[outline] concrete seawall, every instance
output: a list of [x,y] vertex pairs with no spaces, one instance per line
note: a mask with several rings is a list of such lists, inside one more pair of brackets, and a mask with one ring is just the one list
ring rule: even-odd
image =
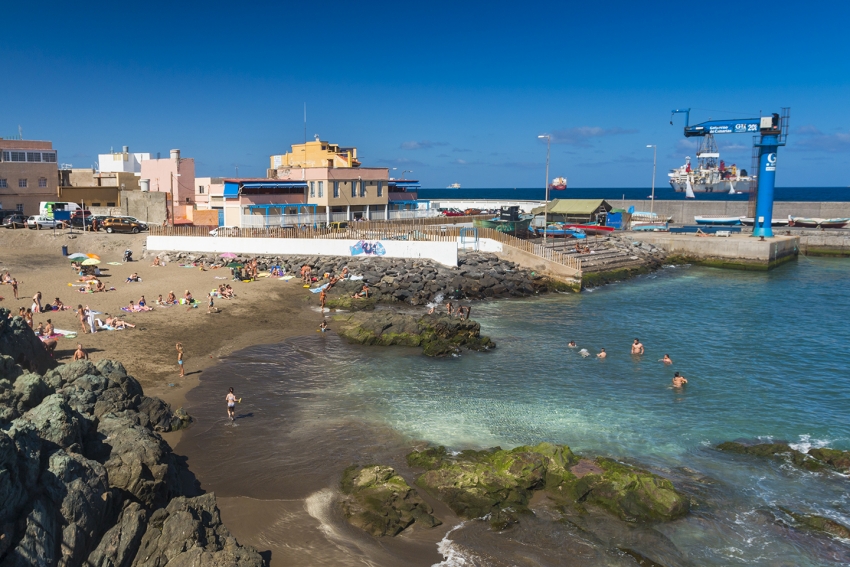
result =
[[729,237],[702,236],[681,234],[638,232],[630,233],[630,237],[642,242],[648,242],[663,249],[668,255],[668,260],[676,261],[676,259],[699,264],[727,268],[757,270],[768,270],[788,261],[796,259],[799,252],[799,236],[779,236],[762,241],[749,235],[733,235]]
[[[748,201],[686,201],[656,200],[652,210],[662,216],[672,216],[675,224],[694,224],[694,216],[748,216]],[[774,218],[786,218],[790,215],[795,216],[825,218],[850,217],[850,202],[775,202],[774,207]],[[616,199],[607,201],[614,207],[627,209],[633,205],[636,211],[646,212],[650,210],[651,200],[626,200]]]

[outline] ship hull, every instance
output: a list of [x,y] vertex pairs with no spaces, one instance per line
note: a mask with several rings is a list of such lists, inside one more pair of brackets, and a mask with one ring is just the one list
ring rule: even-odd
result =
[[485,220],[481,219],[473,219],[473,226],[477,228],[490,228],[500,232],[511,234],[518,232],[524,232],[528,230],[528,227],[531,221],[531,218],[517,220],[515,221],[508,221],[489,219]]
[[[736,193],[740,193],[744,194],[750,192],[750,182],[742,180],[724,180],[723,182],[715,183],[694,183],[691,190],[695,193],[730,193],[730,187]],[[671,180],[670,183],[674,191],[684,193],[687,189],[685,181],[680,182]]]

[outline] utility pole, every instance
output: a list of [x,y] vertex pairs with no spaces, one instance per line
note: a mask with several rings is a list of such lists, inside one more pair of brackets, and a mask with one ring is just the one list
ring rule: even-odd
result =
[[545,248],[547,241],[548,208],[549,200],[549,172],[550,152],[551,136],[547,134],[537,136],[539,139],[546,138],[547,140],[546,176],[545,183],[545,200],[546,200],[544,208],[544,255],[545,253]]

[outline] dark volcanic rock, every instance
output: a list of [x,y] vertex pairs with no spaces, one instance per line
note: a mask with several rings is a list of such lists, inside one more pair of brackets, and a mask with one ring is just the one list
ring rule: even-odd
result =
[[55,367],[56,363],[48,353],[41,342],[23,318],[17,316],[9,318],[9,310],[0,308],[0,353],[11,357],[13,361],[22,368],[42,373],[51,368]]
[[717,446],[717,449],[728,452],[752,455],[760,457],[785,458],[797,466],[813,472],[828,470],[834,470],[840,472],[850,471],[850,452],[824,448],[810,449],[807,454],[793,448],[788,444],[783,442],[756,444],[750,445],[738,442],[724,442]]
[[80,361],[57,367],[43,376],[26,372],[5,351],[0,356],[0,552],[2,567],[43,565],[119,567],[205,565],[215,567],[236,565],[259,566],[264,562],[255,550],[239,546],[222,525],[212,494],[195,497],[200,490],[181,458],[175,455],[158,434],[189,422],[186,412],[173,412],[160,400],[144,396],[141,387],[120,363]]
[[350,467],[344,471],[341,486],[342,491],[345,496],[342,502],[343,513],[350,523],[375,536],[396,535],[415,522],[431,528],[442,523],[432,515],[433,511],[393,468],[382,466]]

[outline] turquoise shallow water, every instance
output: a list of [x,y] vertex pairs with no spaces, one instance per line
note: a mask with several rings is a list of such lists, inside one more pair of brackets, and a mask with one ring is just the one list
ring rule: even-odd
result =
[[[411,440],[423,440],[455,449],[554,442],[568,444],[575,450],[633,460],[670,477],[699,503],[689,518],[658,528],[672,551],[642,542],[665,565],[850,565],[850,543],[791,529],[780,507],[828,516],[850,526],[850,500],[845,477],[804,473],[780,461],[766,461],[720,453],[711,447],[728,439],[788,440],[805,450],[811,445],[850,449],[850,326],[849,261],[802,258],[767,274],[680,266],[590,292],[473,305],[473,316],[499,347],[490,353],[469,353],[454,359],[430,360],[411,350],[347,346],[332,335],[319,335],[241,351],[204,375],[201,386],[190,394],[190,409],[200,420],[180,446],[201,467],[206,487],[220,494],[266,495],[278,485],[283,492],[303,484],[304,493],[335,484],[340,469],[352,462],[391,462]],[[451,534],[452,546],[472,565],[518,564],[534,548],[539,566],[564,564],[557,554],[546,555],[553,541],[578,541],[555,531],[550,522],[500,538],[473,524]],[[221,400],[229,384],[251,400],[235,428],[221,427]],[[598,549],[576,565],[622,565]],[[683,392],[671,389],[670,380],[677,370],[690,380]],[[644,357],[631,357],[628,347],[637,336],[647,348]],[[604,360],[579,356],[580,347],[595,353],[604,346],[610,355]],[[675,362],[671,367],[657,361],[667,352]],[[566,348],[571,338],[579,348]],[[316,480],[319,468],[327,475]]]

